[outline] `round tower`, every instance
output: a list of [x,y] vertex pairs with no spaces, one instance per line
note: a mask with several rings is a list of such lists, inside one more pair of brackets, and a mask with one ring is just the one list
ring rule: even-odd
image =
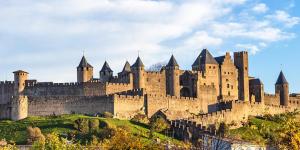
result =
[[92,80],[93,78],[93,66],[90,65],[87,61],[85,57],[86,56],[83,56],[80,62],[80,63],[77,68],[77,82],[87,82]]
[[24,71],[20,70],[13,72],[14,74],[14,95],[11,102],[11,119],[14,120],[18,120],[26,118],[28,114],[28,100],[27,96],[24,95],[25,83],[25,82],[28,78],[28,73]]
[[166,76],[167,94],[171,95],[172,96],[180,96],[180,89],[179,72],[179,66],[174,56],[172,55],[167,65],[166,66]]
[[132,66],[133,80],[133,88],[136,89],[140,89],[145,87],[144,78],[144,65],[139,56],[136,61]]
[[289,105],[289,84],[286,79],[282,71],[281,71],[276,82],[275,87],[275,93],[278,94],[279,94],[280,100],[280,105],[287,106]]
[[20,95],[20,94],[22,95],[25,88],[25,82],[28,78],[28,73],[24,71],[20,70],[13,72],[14,74],[14,87],[15,95]]

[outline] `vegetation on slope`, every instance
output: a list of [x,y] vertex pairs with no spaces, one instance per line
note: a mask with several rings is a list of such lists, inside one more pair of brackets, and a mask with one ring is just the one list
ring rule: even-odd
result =
[[250,118],[247,124],[240,128],[231,130],[226,135],[231,138],[240,139],[245,140],[251,142],[255,142],[259,144],[271,145],[280,149],[293,149],[300,150],[300,125],[299,112],[291,112],[289,113],[281,114],[272,116],[270,115],[266,115],[262,117],[254,117]]
[[[134,143],[137,143],[136,139],[140,139],[138,140],[145,145],[153,143],[156,139],[160,139],[161,143],[165,142],[170,142],[175,144],[184,145],[181,142],[166,136],[157,132],[157,129],[153,131],[153,130],[149,125],[128,120],[121,120],[109,118],[92,117],[88,116],[80,115],[63,115],[61,116],[35,117],[29,117],[23,120],[17,121],[12,121],[6,120],[0,121],[0,139],[5,139],[10,143],[15,142],[17,145],[22,144],[28,144],[28,138],[29,134],[28,131],[28,127],[37,127],[41,129],[42,135],[43,133],[48,141],[49,139],[48,133],[51,137],[52,134],[52,139],[55,139],[55,135],[59,135],[59,137],[72,137],[75,139],[72,139],[74,143],[79,143],[82,145],[90,145],[98,143],[99,141],[95,142],[95,138],[101,139],[102,144],[114,142],[113,138],[118,134],[122,134],[132,138],[134,141]],[[84,124],[85,120],[94,120],[88,122],[89,129],[85,129],[79,126]],[[97,129],[93,130],[94,126],[100,126],[99,130]],[[122,139],[122,135],[120,135],[119,139],[116,137],[115,141]],[[109,129],[114,129],[115,133],[111,134],[112,133]],[[32,128],[29,130],[33,131],[36,129]],[[161,120],[157,122],[161,124]],[[107,138],[105,134],[108,134]]]

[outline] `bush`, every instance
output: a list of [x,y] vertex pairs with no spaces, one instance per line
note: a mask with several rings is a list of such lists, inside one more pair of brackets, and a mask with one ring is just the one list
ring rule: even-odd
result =
[[90,132],[94,132],[98,131],[100,123],[98,119],[93,119],[89,120],[89,130]]
[[36,141],[44,141],[45,139],[44,135],[42,134],[40,129],[37,127],[32,128],[30,125],[27,129],[28,138],[27,139],[27,143],[30,144],[34,143]]
[[143,114],[142,114],[138,113],[140,114],[136,114],[131,120],[135,122],[147,124],[149,123],[149,120],[147,116]]
[[150,124],[150,130],[153,131],[157,132],[161,132],[169,128],[170,126],[169,124],[164,118],[160,117],[154,117],[156,118],[152,118]]
[[103,115],[104,118],[113,118],[113,114],[109,112],[104,112]]
[[81,118],[76,120],[75,120],[74,124],[74,128],[83,133],[85,133],[89,132],[89,120],[87,119]]
[[38,141],[34,142],[34,143],[31,149],[34,150],[67,150],[72,150],[83,149],[83,147],[78,144],[74,144],[70,142],[69,142],[65,139],[61,139],[57,134],[51,133],[53,134],[49,134],[46,136],[46,140],[44,142]]

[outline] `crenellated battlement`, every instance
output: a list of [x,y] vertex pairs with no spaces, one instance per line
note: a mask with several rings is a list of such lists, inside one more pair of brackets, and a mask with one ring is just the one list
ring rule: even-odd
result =
[[168,95],[158,94],[146,94],[150,97],[155,98],[161,98],[165,97],[166,99],[177,100],[194,100],[194,101],[199,99],[192,97],[181,97]]
[[265,93],[264,96],[271,97],[273,97],[274,98],[279,96],[276,94],[269,94]]
[[162,75],[162,72],[158,71],[146,71],[145,73],[148,75]]
[[[83,83],[75,82],[65,83],[61,83],[45,82],[33,82],[26,84],[26,87],[51,87],[56,86],[54,87],[65,86],[76,86],[83,85]],[[97,82],[91,82],[94,83],[99,83]]]
[[115,94],[122,95],[126,95],[133,96],[137,95],[142,96],[145,94],[146,94],[146,90],[142,88],[143,89],[134,89],[126,91],[119,92]]
[[140,100],[144,98],[144,96],[134,95],[136,96],[128,95],[122,95],[114,94],[115,101],[116,100],[121,100],[125,101],[136,100]]
[[10,85],[14,84],[14,81],[0,81],[0,85]]
[[106,84],[105,82],[106,86],[130,86],[130,84],[128,83],[118,83],[106,82]]

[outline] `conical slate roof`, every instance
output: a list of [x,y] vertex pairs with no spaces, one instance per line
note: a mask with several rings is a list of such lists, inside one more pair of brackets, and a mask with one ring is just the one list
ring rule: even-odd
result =
[[103,66],[100,72],[114,72],[112,70],[106,61],[105,61]]
[[281,71],[276,82],[276,84],[288,84],[288,83],[282,71]]
[[202,50],[202,51],[195,61],[192,66],[198,66],[202,64],[218,64],[218,63],[210,53],[207,49],[206,49]]
[[122,72],[131,72],[131,68],[129,62],[127,60],[123,68]]
[[167,65],[165,66],[169,67],[173,67],[177,66],[178,67],[179,66],[174,56],[172,55]]
[[144,65],[139,56],[138,57],[136,61],[132,66],[133,67],[144,67]]
[[81,60],[79,65],[77,66],[80,67],[88,67],[93,68],[87,61],[84,55]]

